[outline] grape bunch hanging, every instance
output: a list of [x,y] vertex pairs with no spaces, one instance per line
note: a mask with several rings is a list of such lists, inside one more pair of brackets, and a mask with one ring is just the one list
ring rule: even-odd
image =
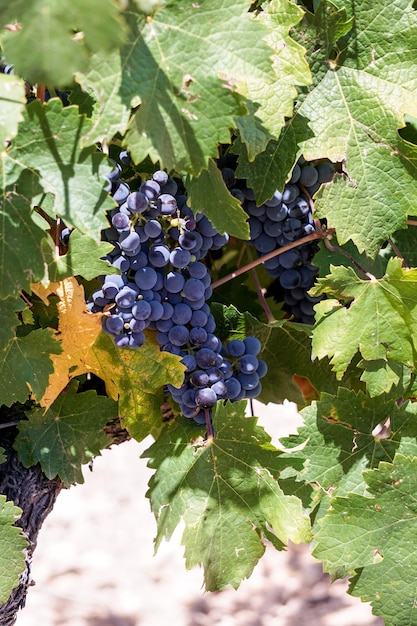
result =
[[[271,198],[260,205],[256,203],[254,191],[242,181],[236,179],[232,160],[225,160],[225,164],[221,169],[224,181],[233,195],[240,199],[242,206],[248,215],[250,234],[249,244],[254,246],[259,258],[299,240],[315,232],[312,198],[321,185],[332,181],[335,171],[334,165],[326,160],[316,164],[306,162],[302,156],[296,164],[291,174],[291,178],[282,191],[276,190]],[[263,265],[268,274],[275,278],[266,291],[266,295],[274,298],[276,302],[283,303],[294,321],[314,325],[314,305],[321,300],[308,294],[313,285],[319,269],[311,263],[318,246],[316,242],[309,242],[288,250],[264,261]]]
[[[180,389],[168,384],[167,389],[185,417],[192,418],[198,423],[206,425],[212,435],[211,412],[216,402],[224,400],[235,401],[258,396],[261,390],[261,379],[267,372],[266,363],[258,357],[262,345],[256,337],[248,337],[243,340],[235,339],[224,345],[215,333],[216,324],[207,302],[212,294],[210,271],[205,261],[208,251],[219,250],[228,242],[228,234],[219,234],[206,216],[201,214],[194,215],[186,201],[186,196],[178,193],[177,183],[161,170],[155,171],[151,179],[143,182],[137,190],[132,191],[128,183],[121,180],[121,164],[114,161],[114,169],[107,175],[107,188],[118,205],[109,216],[111,224],[102,236],[115,245],[107,260],[121,271],[120,275],[110,274],[102,277],[102,287],[93,293],[89,305],[91,312],[103,312],[103,331],[112,336],[116,347],[140,348],[145,342],[145,329],[154,330],[161,349],[179,356],[186,369],[183,383]],[[129,164],[129,155],[123,150],[118,157],[121,163]]]

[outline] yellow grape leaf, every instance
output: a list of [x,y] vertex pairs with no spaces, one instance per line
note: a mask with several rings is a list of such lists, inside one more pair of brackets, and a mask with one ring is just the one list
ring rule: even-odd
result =
[[93,314],[88,311],[85,302],[84,290],[73,277],[57,283],[51,283],[48,288],[35,284],[32,289],[47,305],[49,296],[53,293],[59,297],[57,305],[59,319],[57,335],[61,342],[63,351],[60,355],[51,355],[55,372],[50,376],[48,386],[40,404],[48,409],[73,377],[89,372],[95,374],[104,381],[108,396],[119,402],[119,413],[124,425],[135,439],[141,440],[150,433],[156,434],[162,427],[160,406],[163,402],[163,386],[170,383],[180,388],[183,381],[185,368],[180,362],[180,357],[161,351],[154,337],[149,332],[145,344],[139,349],[117,348],[109,336],[101,331],[102,314]]
[[[59,394],[68,384],[73,377],[88,372],[93,372],[97,369],[96,358],[91,348],[101,331],[101,322],[102,314],[91,314],[86,307],[84,289],[72,276],[57,283],[52,283],[46,288],[41,285],[32,285],[32,291],[47,303],[49,296],[53,293],[57,295],[59,299],[57,306],[59,318],[57,337],[61,341],[63,350],[60,355],[51,355],[54,371],[50,377],[48,386],[40,403],[44,407],[49,408]],[[110,394],[114,399],[118,399],[115,390]]]

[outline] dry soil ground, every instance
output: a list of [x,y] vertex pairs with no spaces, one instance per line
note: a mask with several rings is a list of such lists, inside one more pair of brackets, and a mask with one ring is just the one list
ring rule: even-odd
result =
[[[17,626],[327,626],[383,626],[383,621],[372,616],[369,606],[346,594],[347,582],[339,581],[330,585],[320,566],[310,555],[307,546],[292,546],[284,553],[269,547],[249,580],[244,581],[238,590],[228,589],[221,592],[206,594],[201,590],[202,575],[200,570],[185,571],[178,531],[171,541],[162,545],[157,555],[153,556],[153,541],[155,525],[145,494],[151,472],[140,455],[150,442],[139,443],[132,441],[107,451],[94,461],[93,472],[85,471],[85,484],[62,492],[41,532],[34,558],[32,574],[36,585],[30,589],[26,607],[18,617]],[[295,430],[300,421],[294,405],[255,407],[269,433],[277,437]]]

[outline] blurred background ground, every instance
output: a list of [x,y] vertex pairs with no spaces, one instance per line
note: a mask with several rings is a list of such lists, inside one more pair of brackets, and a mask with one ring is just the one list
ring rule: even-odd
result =
[[[328,577],[322,573],[321,565],[311,557],[308,546],[290,546],[286,552],[278,552],[269,546],[250,579],[244,581],[238,590],[229,589],[214,593],[204,593],[202,589],[202,572],[198,569],[186,571],[182,556],[181,531],[177,531],[169,543],[163,543],[155,557],[152,553],[156,527],[145,493],[151,472],[140,455],[151,444],[149,439],[141,444],[131,441],[106,451],[94,461],[93,470],[85,469],[85,484],[62,492],[41,531],[33,560],[32,575],[36,584],[30,589],[25,609],[19,613],[16,626],[184,626],[383,626],[383,620],[372,616],[370,606],[346,594],[347,581],[338,581],[330,585]],[[275,438],[295,431],[300,422],[295,405],[287,403],[282,406],[256,404],[255,411],[268,431]]]

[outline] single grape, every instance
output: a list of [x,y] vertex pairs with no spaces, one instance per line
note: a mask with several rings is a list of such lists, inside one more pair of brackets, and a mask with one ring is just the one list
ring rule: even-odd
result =
[[175,324],[185,325],[190,321],[193,313],[191,308],[185,302],[181,302],[174,305],[172,319]]
[[190,262],[191,258],[190,252],[179,247],[175,247],[170,253],[169,259],[173,267],[181,269],[187,267]]
[[203,370],[198,370],[194,371],[190,379],[191,384],[194,386],[199,388],[203,388],[207,386],[209,381],[209,377],[207,373]]
[[148,237],[152,238],[156,238],[157,237],[161,234],[162,228],[161,224],[158,220],[152,219],[148,221],[147,221],[144,226],[144,231]]
[[68,246],[69,242],[69,240],[72,230],[71,228],[66,227],[61,230],[59,237],[60,241],[64,246]]
[[248,391],[255,388],[259,383],[259,378],[258,373],[254,372],[249,374],[241,373],[238,374],[238,379],[243,389],[244,389]]
[[257,356],[261,350],[262,346],[261,343],[258,338],[257,338],[253,336],[248,336],[242,341],[245,345],[245,350],[247,354],[251,354]]
[[203,408],[212,408],[217,401],[217,396],[215,392],[210,388],[205,388],[203,389],[199,389],[196,394],[196,401],[197,405]]
[[119,177],[122,169],[120,165],[115,160],[111,159],[109,159],[109,161],[113,167],[113,169],[107,174],[105,176],[106,179],[112,182],[117,180]]
[[149,262],[155,267],[161,268],[166,266],[169,262],[170,254],[170,250],[168,246],[163,244],[159,244],[154,246],[149,250],[148,255]]
[[177,293],[181,292],[184,286],[185,280],[181,273],[175,272],[168,272],[164,278],[164,287],[168,293]]
[[148,199],[146,195],[138,191],[135,191],[130,193],[126,200],[127,208],[133,213],[143,213],[148,207]]
[[123,330],[124,326],[124,320],[118,315],[111,315],[104,318],[103,325],[104,323],[105,328],[109,333],[114,334],[119,334]]
[[145,195],[150,201],[154,201],[158,198],[160,191],[160,185],[154,180],[147,180],[140,186],[139,191]]
[[197,366],[196,361],[194,355],[190,354],[185,354],[182,359],[181,362],[187,368],[185,372],[189,373],[195,370]]
[[229,352],[230,356],[235,357],[242,356],[244,355],[246,351],[246,347],[244,342],[240,339],[233,339],[227,344],[227,348]]
[[161,186],[162,186],[167,183],[169,177],[167,173],[168,172],[166,172],[162,170],[158,170],[153,173],[152,178],[155,181]]
[[287,205],[295,201],[296,199],[299,195],[299,189],[296,185],[292,184],[288,184],[287,186],[286,184],[282,195],[282,201]]
[[119,159],[121,163],[125,165],[129,165],[131,163],[131,159],[130,155],[126,150],[122,150],[119,155]]
[[190,342],[194,345],[200,345],[204,344],[207,340],[208,335],[205,329],[201,327],[197,326],[190,328],[189,334],[189,338]]
[[143,332],[132,332],[131,336],[129,340],[129,346],[133,348],[138,348],[142,346],[144,344],[145,340],[145,336]]
[[115,282],[108,281],[103,284],[102,289],[102,290],[104,297],[109,299],[110,300],[114,298],[118,293],[121,287]]
[[131,230],[130,229],[130,222],[129,218],[126,214],[118,212],[113,215],[113,216],[111,221],[113,226],[119,231]]
[[302,232],[302,224],[300,220],[295,218],[289,218],[284,223],[282,231],[284,236],[291,242],[297,240],[301,236]]
[[190,300],[195,301],[200,300],[205,294],[205,289],[203,283],[199,279],[191,278],[187,280],[186,279],[183,289],[184,296]]
[[141,332],[146,328],[146,324],[144,320],[140,320],[136,319],[133,317],[129,322],[129,326],[132,332]]
[[279,205],[282,201],[282,196],[281,192],[278,191],[280,190],[276,190],[271,198],[264,203],[268,207],[274,207]]
[[120,205],[124,203],[127,199],[130,193],[130,188],[128,184],[120,181],[115,181],[112,185],[112,196],[115,201]]
[[269,236],[265,233],[261,233],[255,240],[255,246],[258,251],[264,254],[271,252],[276,248],[276,242],[274,238]]
[[197,366],[203,369],[207,369],[215,365],[216,359],[216,353],[212,350],[208,348],[201,348],[195,355]]
[[135,282],[137,286],[141,289],[152,289],[155,285],[157,281],[157,272],[151,267],[147,266],[147,267],[140,268],[136,271],[135,276]]
[[225,397],[228,399],[232,400],[238,397],[242,390],[241,384],[237,378],[233,376],[229,377],[224,383],[226,388],[226,392]]
[[206,324],[208,320],[208,317],[206,313],[201,309],[197,309],[192,312],[192,316],[190,320],[190,325],[193,327],[205,327]]
[[167,193],[162,193],[158,198],[158,209],[162,215],[170,215],[176,212],[178,207],[177,206],[176,198],[172,195]]
[[233,169],[229,167],[225,167],[221,169],[221,171],[222,177],[226,186],[230,189],[234,186],[236,182],[235,173]]
[[136,300],[137,296],[137,292],[131,288],[125,285],[118,293],[115,298],[115,301],[119,308],[124,309],[131,309]]
[[298,251],[293,249],[282,253],[279,257],[279,261],[281,266],[286,269],[291,269],[295,267],[301,263],[301,259],[300,255]]
[[300,173],[299,183],[305,187],[309,187],[315,184],[318,180],[318,171],[314,166],[310,165],[304,165],[301,169],[301,175]]
[[301,277],[299,273],[296,269],[285,269],[281,274],[279,279],[281,284],[284,289],[293,289],[299,286],[301,282]]
[[268,367],[266,362],[262,359],[258,359],[258,366],[256,371],[259,377],[260,378],[264,377],[267,373],[268,371]]
[[241,372],[246,374],[250,374],[257,371],[258,365],[258,360],[255,355],[249,353],[242,356],[239,361],[238,365]]
[[317,166],[318,178],[317,182],[321,184],[331,182],[334,176],[335,172],[335,168],[333,164],[329,162],[324,161]]
[[200,234],[194,231],[186,231],[181,233],[178,240],[179,245],[185,250],[191,251],[200,250],[202,243],[202,238]]
[[167,333],[174,324],[174,322],[170,319],[164,319],[161,317],[156,323],[156,329],[162,332],[166,332]]
[[212,385],[211,388],[215,393],[218,398],[225,398],[227,395],[227,387],[225,382],[222,381],[218,381]]
[[124,231],[120,233],[119,242],[120,246],[123,251],[133,251],[135,250],[140,251],[140,239],[138,234],[134,231]]
[[195,411],[197,405],[196,404],[196,390],[192,389],[187,389],[183,395],[182,397],[182,401],[185,406]]
[[189,332],[186,326],[182,325],[175,325],[169,330],[168,334],[169,342],[176,346],[182,346],[186,344],[188,340],[189,336]]
[[298,163],[293,167],[291,178],[289,182],[291,183],[295,183],[298,182],[299,179],[301,174],[301,169]]
[[160,320],[163,313],[163,308],[162,304],[158,301],[154,299],[154,300],[150,301],[149,303],[151,307],[151,311],[150,315],[148,319],[153,322]]
[[193,262],[188,265],[188,270],[191,278],[203,279],[207,274],[208,272],[206,265],[205,265],[199,261],[195,261],[197,262]]

